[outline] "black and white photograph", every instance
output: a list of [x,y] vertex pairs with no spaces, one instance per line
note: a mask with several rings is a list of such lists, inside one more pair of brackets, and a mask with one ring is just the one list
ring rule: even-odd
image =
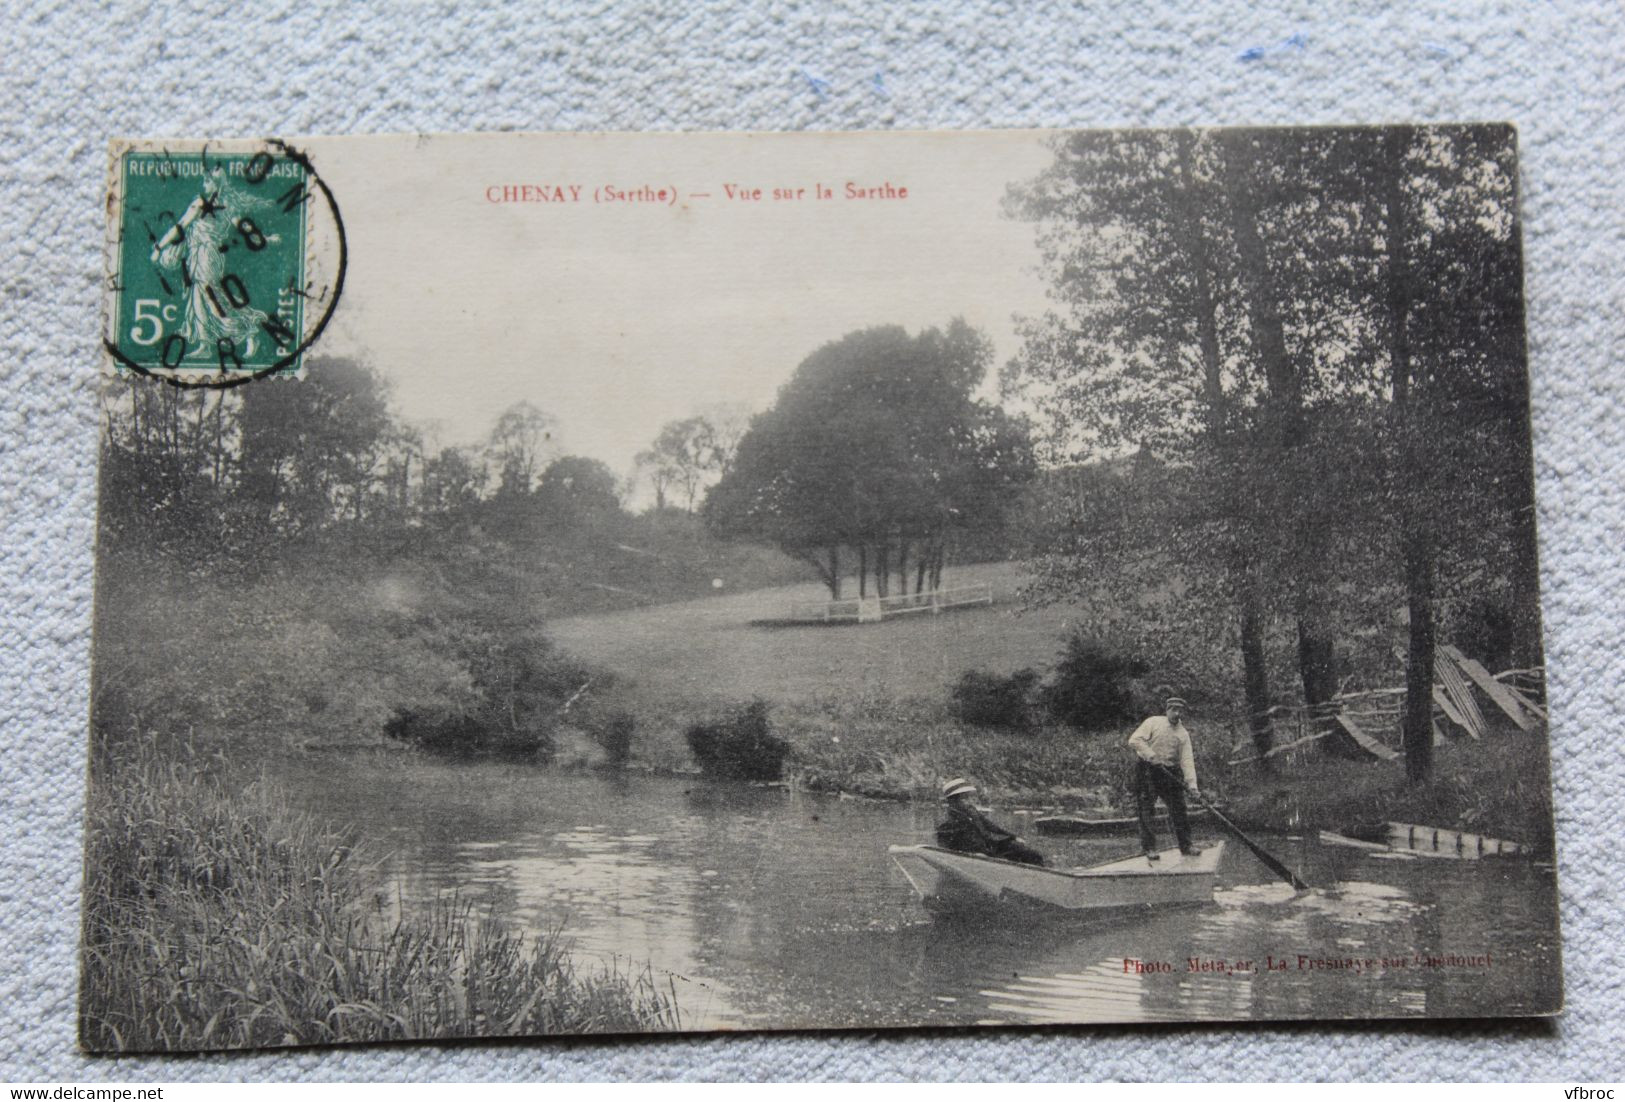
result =
[[1530,413],[1517,131],[1508,124],[1269,128],[735,133],[512,133],[114,142],[111,152],[78,1041],[89,1052],[175,1052],[437,1039],[730,1031],[1553,1016],[1564,1004]]

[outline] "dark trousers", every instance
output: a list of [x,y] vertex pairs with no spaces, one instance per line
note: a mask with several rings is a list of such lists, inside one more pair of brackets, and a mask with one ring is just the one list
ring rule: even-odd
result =
[[1137,763],[1135,790],[1142,849],[1148,852],[1156,850],[1156,839],[1153,823],[1156,801],[1160,797],[1167,806],[1179,847],[1184,852],[1192,848],[1182,776],[1178,772],[1140,759]]

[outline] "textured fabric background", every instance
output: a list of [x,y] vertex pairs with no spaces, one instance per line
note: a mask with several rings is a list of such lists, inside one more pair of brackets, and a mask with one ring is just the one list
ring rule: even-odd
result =
[[[0,21],[0,214],[4,309],[0,322],[0,720],[0,1078],[18,1080],[360,1078],[1064,1078],[1625,1077],[1618,948],[1621,744],[1621,384],[1622,32],[1625,9],[1611,3],[1386,5],[1300,3],[1265,12],[1240,3],[1097,4],[793,5],[606,4],[471,11],[445,4],[356,5],[272,2],[245,6],[13,3]],[[1556,774],[1568,1010],[1556,1024],[1453,1024],[729,1036],[661,1041],[398,1047],[173,1059],[86,1060],[74,1048],[74,1003],[93,530],[97,345],[106,140],[115,134],[204,136],[508,129],[758,129],[1218,124],[1506,119],[1520,124],[1536,447]]]

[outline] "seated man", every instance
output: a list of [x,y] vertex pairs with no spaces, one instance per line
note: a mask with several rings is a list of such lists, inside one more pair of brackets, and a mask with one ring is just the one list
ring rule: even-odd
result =
[[946,803],[948,818],[935,829],[939,847],[959,852],[989,856],[1022,863],[1043,866],[1044,857],[1015,835],[997,826],[973,805],[970,798],[978,790],[962,778],[956,778],[943,784],[943,797]]

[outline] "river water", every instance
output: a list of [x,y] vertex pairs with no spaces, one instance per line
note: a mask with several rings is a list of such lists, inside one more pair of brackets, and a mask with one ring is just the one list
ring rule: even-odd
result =
[[[277,767],[300,806],[326,820],[354,828],[385,853],[390,895],[413,909],[451,892],[533,931],[564,925],[579,967],[614,961],[672,984],[686,1027],[697,1029],[1505,1014],[1552,1009],[1560,981],[1552,867],[1525,861],[1388,860],[1301,839],[1270,837],[1264,844],[1318,888],[1296,895],[1233,840],[1227,847],[1213,906],[1087,929],[970,929],[932,923],[885,851],[889,844],[929,841],[937,809],[679,778],[568,772],[498,763],[451,764],[381,755],[300,760]],[[1038,839],[1056,864],[1087,865],[1134,852],[1135,840]],[[1374,968],[1337,968],[1315,962],[1384,959]],[[1211,967],[1193,972],[1191,957]]]

